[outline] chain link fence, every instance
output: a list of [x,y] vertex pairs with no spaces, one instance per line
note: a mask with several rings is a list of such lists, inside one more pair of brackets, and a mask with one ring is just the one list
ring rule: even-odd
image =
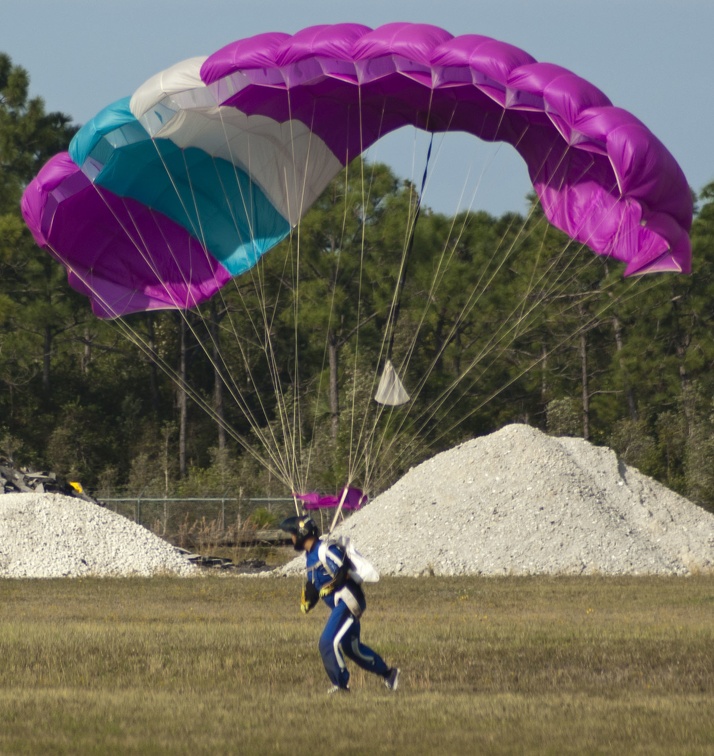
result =
[[198,542],[209,540],[229,545],[253,541],[259,537],[263,540],[280,540],[276,527],[282,519],[295,513],[293,498],[271,497],[245,498],[233,497],[200,497],[182,498],[130,496],[110,496],[101,498],[102,504],[113,511],[146,527],[162,537],[181,546],[190,546]]

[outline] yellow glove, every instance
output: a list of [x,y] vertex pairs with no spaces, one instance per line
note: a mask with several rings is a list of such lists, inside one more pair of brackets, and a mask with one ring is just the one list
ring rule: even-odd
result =
[[315,587],[312,582],[307,581],[303,587],[301,597],[301,611],[306,614],[315,606],[319,599],[319,595]]
[[331,594],[335,589],[335,584],[333,580],[322,587],[319,592],[319,598],[323,598]]

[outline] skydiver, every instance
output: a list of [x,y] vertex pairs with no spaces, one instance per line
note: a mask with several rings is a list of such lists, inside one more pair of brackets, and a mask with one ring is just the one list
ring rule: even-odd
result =
[[296,551],[306,551],[307,579],[301,594],[301,611],[307,614],[322,599],[331,611],[319,641],[319,649],[326,672],[333,685],[328,693],[345,693],[350,691],[349,684],[350,674],[345,662],[346,656],[360,667],[381,677],[388,689],[395,691],[398,687],[399,669],[387,665],[380,655],[360,641],[360,618],[367,606],[363,590],[350,571],[350,565],[338,544],[331,544],[322,550],[325,564],[321,561],[320,546],[320,532],[314,520],[306,516],[293,516],[284,520],[278,527],[289,534]]

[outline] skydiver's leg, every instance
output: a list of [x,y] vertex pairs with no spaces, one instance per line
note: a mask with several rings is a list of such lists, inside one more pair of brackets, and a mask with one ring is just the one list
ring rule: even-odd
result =
[[349,672],[346,666],[341,643],[355,621],[353,617],[343,602],[338,602],[329,617],[319,641],[319,649],[327,675],[333,684],[341,688],[347,688],[349,680]]
[[363,644],[360,639],[361,627],[359,620],[354,620],[342,639],[341,646],[345,656],[352,660],[360,667],[381,677],[386,677],[389,673],[390,669],[381,656],[369,647]]

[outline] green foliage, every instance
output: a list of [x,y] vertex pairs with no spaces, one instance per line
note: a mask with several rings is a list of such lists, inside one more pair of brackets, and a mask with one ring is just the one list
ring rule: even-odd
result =
[[633,420],[629,418],[623,418],[614,425],[609,445],[614,449],[625,463],[638,469],[645,474],[656,475],[659,470],[659,457],[656,438],[651,434],[648,424],[642,420]]
[[56,423],[47,440],[47,461],[52,469],[60,470],[73,480],[90,480],[94,477],[92,471],[100,468],[107,453],[107,439],[111,438],[113,431],[111,419],[109,422],[100,407],[76,400],[62,408],[57,414]]
[[251,526],[258,530],[268,529],[276,527],[280,519],[277,514],[273,512],[267,507],[257,507],[251,514],[249,518],[249,522]]
[[581,435],[582,429],[582,420],[576,400],[568,398],[550,400],[546,408],[547,414],[547,429],[550,434],[554,436],[577,436]]
[[681,399],[681,411],[685,418],[688,431],[685,443],[684,468],[687,495],[693,500],[714,512],[714,451],[714,402],[712,394],[703,389],[702,384],[698,382],[686,386]]

